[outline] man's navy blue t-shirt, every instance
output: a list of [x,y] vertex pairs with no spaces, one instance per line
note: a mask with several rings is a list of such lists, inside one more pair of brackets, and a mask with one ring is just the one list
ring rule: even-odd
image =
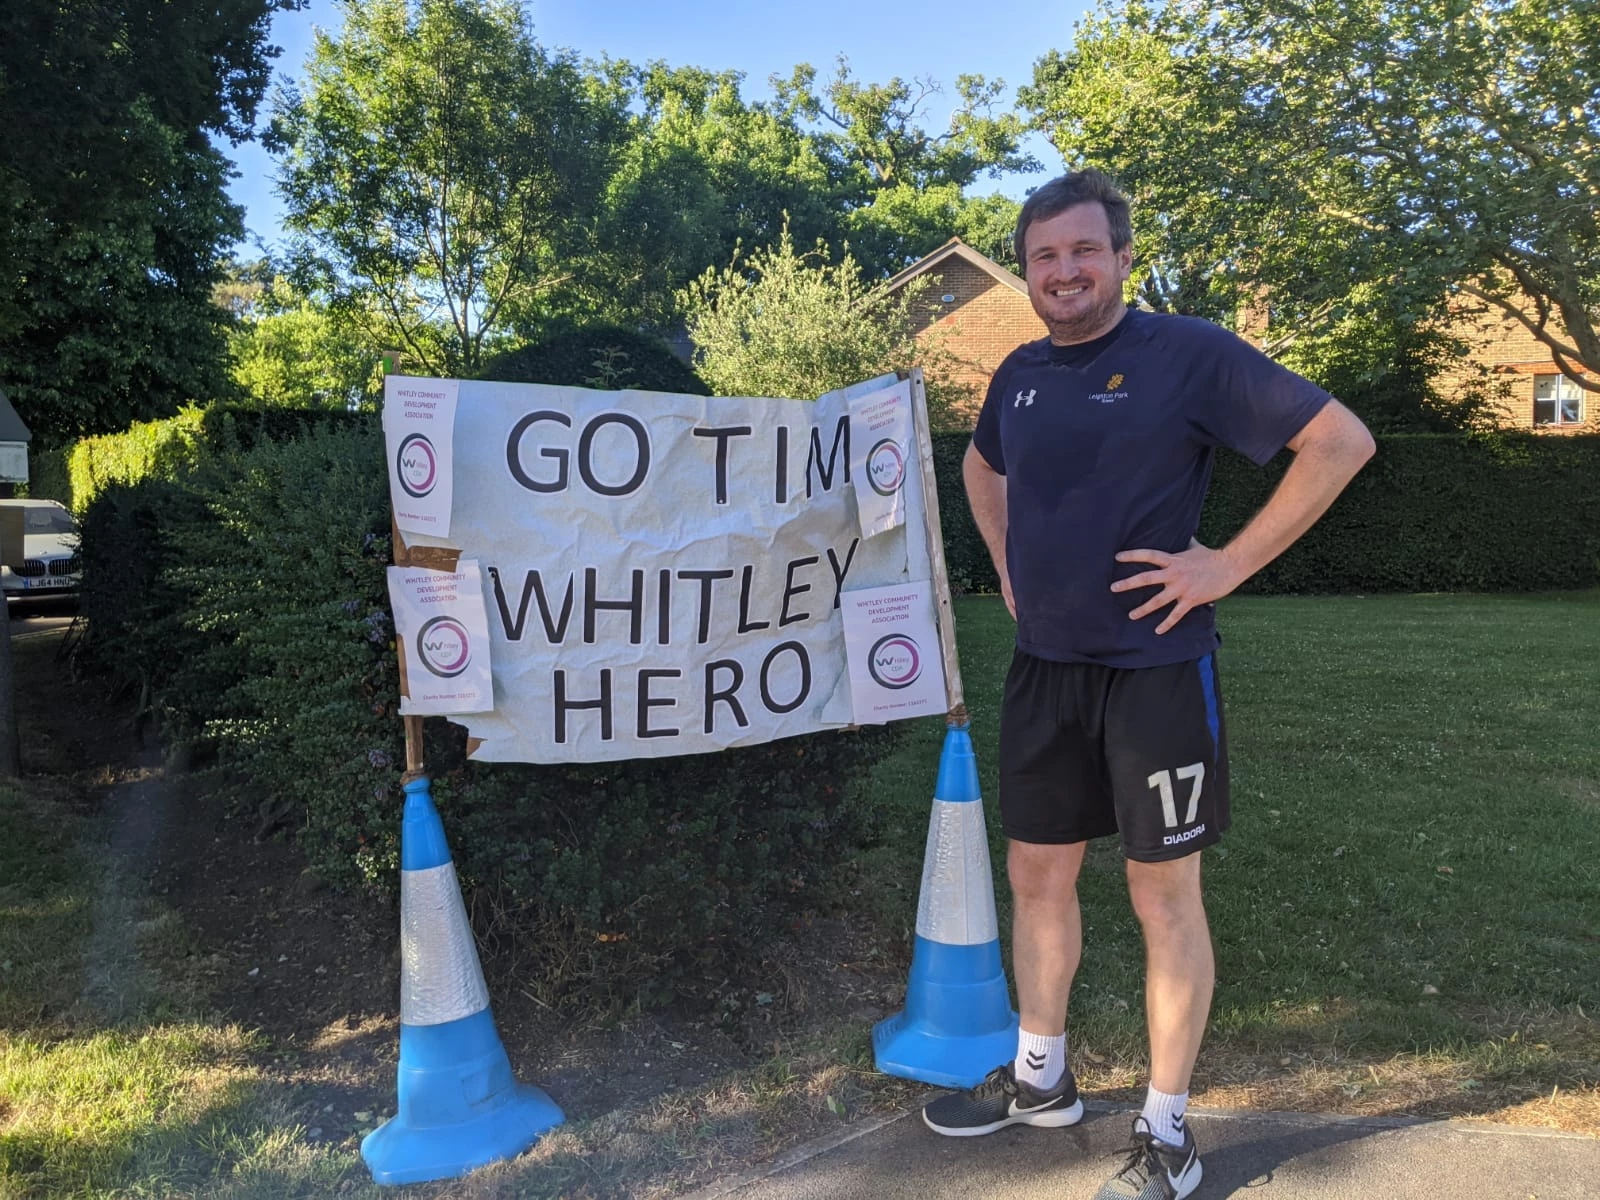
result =
[[1263,465],[1303,428],[1330,398],[1326,392],[1276,363],[1232,333],[1201,319],[1132,310],[1110,334],[1082,346],[1055,347],[1046,339],[1024,345],[1007,357],[993,377],[973,435],[973,445],[993,469],[1006,477],[1008,567],[1018,619],[1018,649],[1043,659],[1127,668],[1157,666],[1200,658],[1217,648],[1213,605],[1196,608],[1164,635],[1154,633],[1168,609],[1134,621],[1127,614],[1157,593],[1153,587],[1113,594],[1110,583],[1157,567],[1151,564],[1116,562],[1117,552],[1134,549],[1185,550],[1196,531],[1217,445],[1227,446]]

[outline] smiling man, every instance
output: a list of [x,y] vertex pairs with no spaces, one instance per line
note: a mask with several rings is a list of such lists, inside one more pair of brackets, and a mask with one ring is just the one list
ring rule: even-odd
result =
[[[1203,1169],[1185,1118],[1190,1079],[1210,1009],[1215,967],[1201,888],[1201,849],[1217,842],[1230,823],[1226,753],[1213,605],[1292,544],[1325,511],[1375,449],[1363,423],[1328,394],[1209,321],[1129,309],[1123,297],[1132,266],[1129,204],[1103,173],[1085,169],[1037,189],[1021,210],[1015,237],[1032,304],[1050,334],[1011,353],[993,378],[963,465],[969,500],[1019,630],[1001,713],[1000,802],[1014,902],[1013,958],[1021,1020],[1017,1054],[975,1089],[930,1102],[923,1117],[934,1131],[953,1136],[985,1134],[1012,1124],[1070,1126],[1084,1111],[1066,1057],[1067,1001],[1082,947],[1076,883],[1089,839],[1118,834],[1146,953],[1146,1006],[1153,1077],[1124,1163],[1096,1200],[1181,1200],[1198,1186]],[[1286,447],[1295,458],[1269,502],[1225,547],[1208,549],[1195,536],[1217,446],[1229,446],[1262,465]]]

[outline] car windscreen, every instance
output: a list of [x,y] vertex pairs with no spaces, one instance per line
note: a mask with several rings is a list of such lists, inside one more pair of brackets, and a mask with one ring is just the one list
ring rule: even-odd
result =
[[64,534],[74,532],[74,525],[70,514],[64,509],[52,507],[31,507],[25,510],[25,528],[27,533],[42,534]]

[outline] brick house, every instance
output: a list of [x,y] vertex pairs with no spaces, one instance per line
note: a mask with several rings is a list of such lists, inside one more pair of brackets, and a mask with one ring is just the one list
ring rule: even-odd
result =
[[936,329],[941,332],[943,349],[955,358],[954,381],[971,389],[970,402],[959,415],[969,424],[974,420],[991,377],[1002,360],[1019,345],[1046,336],[1047,329],[1031,308],[1024,280],[954,237],[938,249],[895,275],[883,286],[892,293],[920,276],[932,280],[918,302],[921,321],[919,336]]
[[1485,382],[1506,427],[1535,429],[1545,432],[1595,432],[1600,429],[1600,393],[1588,393],[1561,373],[1550,351],[1522,323],[1483,302],[1464,297],[1452,306],[1448,332],[1464,341],[1470,349],[1460,365],[1442,372],[1437,384],[1446,396]]

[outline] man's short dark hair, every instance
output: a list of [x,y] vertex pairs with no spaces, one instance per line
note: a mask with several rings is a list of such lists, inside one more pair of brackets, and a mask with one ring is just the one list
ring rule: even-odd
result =
[[1104,209],[1110,226],[1112,249],[1118,252],[1131,244],[1132,234],[1129,202],[1107,175],[1092,167],[1057,177],[1033,192],[1024,204],[1019,215],[1014,236],[1014,252],[1025,275],[1026,267],[1025,233],[1032,223],[1051,219],[1066,210],[1083,203],[1098,202]]

